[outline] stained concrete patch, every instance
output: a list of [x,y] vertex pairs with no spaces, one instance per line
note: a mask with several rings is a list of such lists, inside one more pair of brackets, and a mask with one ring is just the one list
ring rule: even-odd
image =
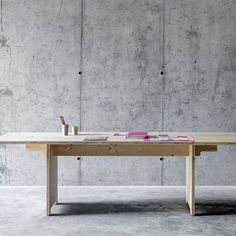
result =
[[0,36],[0,47],[6,47],[7,45],[7,38],[5,36],[1,35]]
[[3,185],[9,185],[10,183],[10,179],[11,171],[5,164],[1,164],[0,162],[0,184]]
[[0,97],[3,96],[7,96],[12,97],[13,96],[13,92],[12,91],[9,87],[4,87],[6,88],[0,88]]
[[199,33],[198,32],[193,30],[192,25],[190,29],[191,30],[186,30],[187,37],[190,38],[195,38],[199,37]]

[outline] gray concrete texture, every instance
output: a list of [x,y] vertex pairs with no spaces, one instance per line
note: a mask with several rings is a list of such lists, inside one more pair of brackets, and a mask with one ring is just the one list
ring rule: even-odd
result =
[[155,235],[160,236],[203,236],[208,236],[212,235],[221,236],[232,236],[236,234],[236,227],[235,223],[236,217],[236,187],[197,187],[197,200],[196,211],[197,215],[193,217],[189,215],[189,211],[185,202],[185,187],[161,186],[136,187],[130,186],[126,187],[122,186],[111,187],[111,186],[102,187],[98,186],[66,187],[60,187],[59,192],[59,204],[53,207],[53,216],[47,217],[45,207],[45,188],[32,186],[26,187],[5,186],[0,188],[0,235],[15,236],[28,235],[39,236],[43,235],[47,236],[54,235],[62,236],[71,235],[102,236],[119,235],[126,236],[130,235],[151,236]]
[[[236,131],[236,40],[236,1],[224,0],[125,0],[108,1],[96,0],[45,0],[41,1],[31,0],[22,1],[10,0],[1,0],[0,17],[0,116],[0,134],[12,131],[60,131],[59,115],[63,114],[71,124],[80,124],[83,131],[116,131],[139,130],[162,131]],[[185,176],[185,160],[177,158],[164,158],[164,162],[154,157],[110,157],[82,157],[80,161],[71,157],[61,157],[59,177],[61,185],[184,185]],[[41,185],[45,183],[45,159],[37,153],[26,153],[23,146],[0,146],[0,185]],[[236,181],[235,147],[222,147],[217,154],[205,154],[197,160],[197,185],[234,185]]]

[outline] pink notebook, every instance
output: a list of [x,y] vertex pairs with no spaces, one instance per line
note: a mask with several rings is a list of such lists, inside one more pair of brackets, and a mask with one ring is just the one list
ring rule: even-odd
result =
[[144,138],[148,136],[148,132],[128,132],[128,133],[127,137],[130,138]]
[[158,136],[160,141],[168,141],[169,139],[169,135],[161,134],[159,135]]

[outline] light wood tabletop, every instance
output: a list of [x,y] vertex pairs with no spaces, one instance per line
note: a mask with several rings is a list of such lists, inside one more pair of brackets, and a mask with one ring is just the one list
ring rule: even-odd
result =
[[[108,138],[107,140],[102,142],[109,143],[116,143],[123,142],[134,143],[138,142],[149,143],[161,143],[161,144],[165,143],[172,144],[177,143],[175,144],[182,143],[180,144],[186,143],[186,144],[191,142],[187,141],[163,141],[159,142],[155,141],[144,141],[141,139],[126,139],[119,137],[113,136],[114,132],[80,132],[79,135],[72,135],[64,136],[58,132],[19,132],[15,133],[7,133],[0,136],[0,144],[19,144],[36,143],[41,144],[39,143],[46,144],[62,144],[88,142],[92,142],[90,141],[83,141],[83,137],[90,135],[96,135],[107,136]],[[152,135],[164,134],[173,135],[188,135],[193,137],[194,143],[196,145],[229,145],[236,144],[236,132],[150,132],[147,134]],[[101,143],[101,141],[92,141],[94,143]]]

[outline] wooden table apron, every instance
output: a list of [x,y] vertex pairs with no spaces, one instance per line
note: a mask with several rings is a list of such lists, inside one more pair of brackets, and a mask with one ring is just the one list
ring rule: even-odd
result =
[[167,143],[132,142],[132,143],[127,142],[108,143],[104,142],[100,143],[96,142],[85,142],[87,143],[71,144],[26,144],[27,151],[38,151],[43,153],[47,159],[47,215],[51,215],[51,210],[54,204],[58,203],[58,156],[177,156],[186,158],[186,202],[189,207],[191,215],[195,215],[195,156],[199,156],[202,152],[206,151],[208,152],[217,151],[217,145],[195,145],[192,143],[187,144]]

